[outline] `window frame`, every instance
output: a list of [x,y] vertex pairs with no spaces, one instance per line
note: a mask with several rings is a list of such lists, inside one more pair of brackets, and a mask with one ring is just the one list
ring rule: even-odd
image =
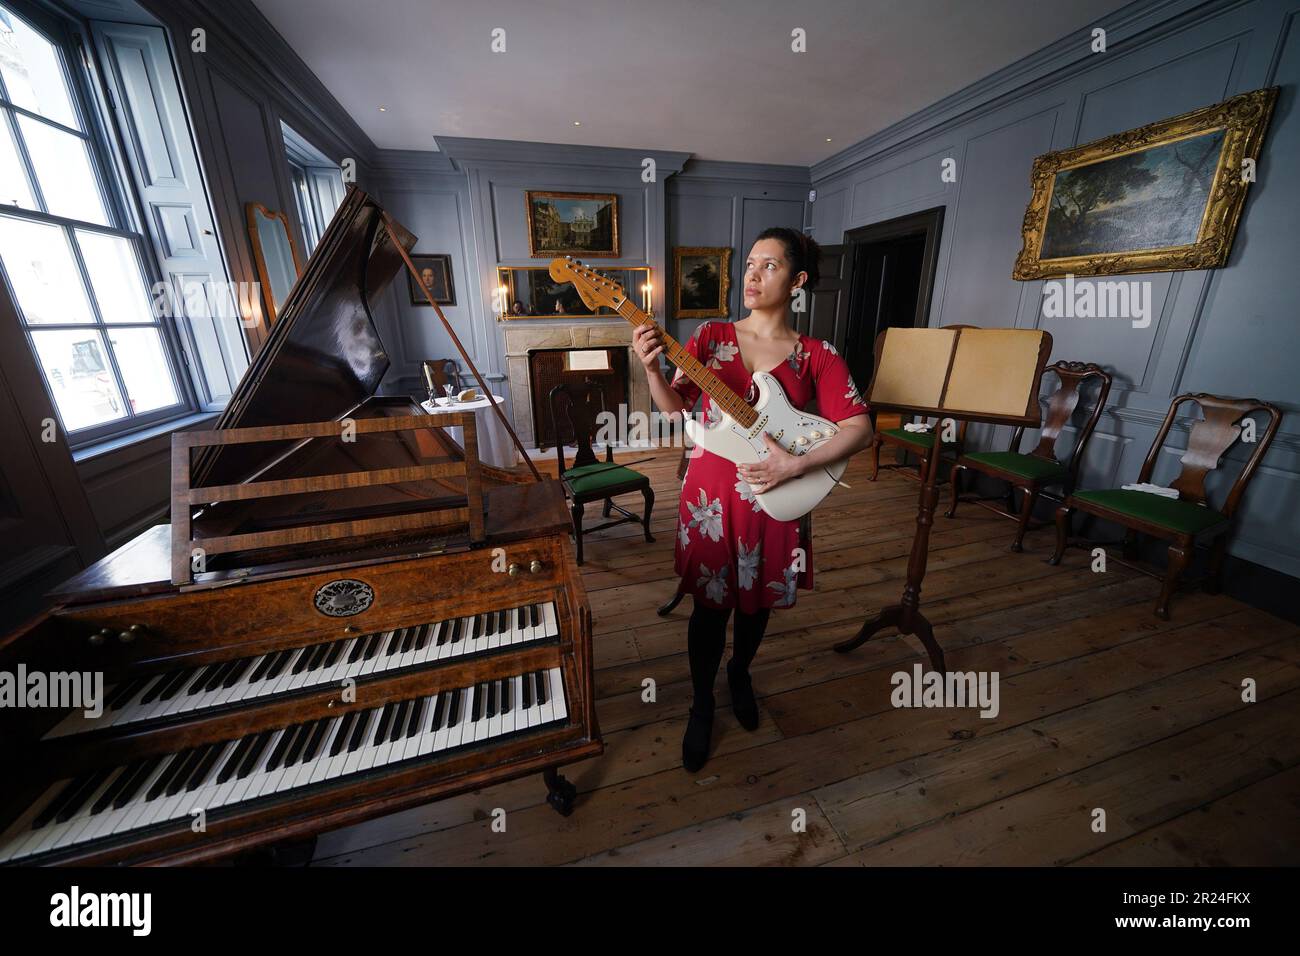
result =
[[[35,168],[24,140],[18,136],[17,116],[24,115],[82,139],[87,144],[92,170],[109,226],[0,203],[0,215],[63,228],[95,320],[90,323],[31,323],[26,320],[1,261],[0,272],[8,286],[15,312],[39,374],[72,451],[76,452],[101,443],[129,441],[135,432],[154,432],[160,425],[208,411],[199,400],[174,316],[166,313],[150,322],[105,322],[83,257],[74,235],[77,229],[126,239],[132,246],[147,296],[165,280],[138,212],[138,200],[109,111],[107,92],[87,39],[88,31],[82,21],[25,0],[0,0],[0,6],[6,7],[49,41],[58,56],[73,108],[84,129],[73,129],[11,102],[0,80],[0,120],[8,124],[19,160],[33,190],[33,198],[45,206]],[[124,417],[71,431],[66,428],[36,347],[33,332],[73,329],[99,333],[105,338],[105,355],[120,389],[125,413]],[[112,330],[129,328],[157,328],[162,351],[177,395],[177,403],[139,414],[130,410],[130,396],[108,336]],[[146,303],[152,315],[154,302],[151,296]]]

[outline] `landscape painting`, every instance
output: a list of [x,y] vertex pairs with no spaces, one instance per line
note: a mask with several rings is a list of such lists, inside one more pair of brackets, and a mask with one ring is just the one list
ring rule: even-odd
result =
[[1032,195],[1021,224],[1022,246],[1011,275],[1020,280],[1069,275],[1084,276],[1219,268],[1227,263],[1250,185],[1256,181],[1256,166],[1279,90],[1278,86],[1243,93],[1222,102],[1078,146],[1041,155],[1034,160],[1031,176]]

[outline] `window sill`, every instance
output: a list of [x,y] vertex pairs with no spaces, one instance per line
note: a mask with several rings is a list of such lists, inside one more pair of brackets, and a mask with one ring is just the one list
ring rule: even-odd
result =
[[121,450],[132,445],[197,425],[214,421],[220,412],[199,412],[155,424],[130,433],[86,445],[71,451],[74,462],[81,464]]

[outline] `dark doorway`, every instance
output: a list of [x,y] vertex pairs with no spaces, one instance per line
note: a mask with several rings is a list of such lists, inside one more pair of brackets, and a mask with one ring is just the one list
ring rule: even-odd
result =
[[922,327],[927,324],[944,208],[936,208],[855,229],[845,234],[845,257],[850,270],[847,332],[844,357],[855,380],[865,386],[871,379],[874,367],[874,346],[877,335],[888,327]]

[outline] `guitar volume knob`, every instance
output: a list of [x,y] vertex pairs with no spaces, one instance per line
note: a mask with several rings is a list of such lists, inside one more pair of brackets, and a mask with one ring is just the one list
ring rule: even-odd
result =
[[809,441],[808,437],[800,435],[796,440],[796,443],[801,446],[806,445]]
[[812,431],[809,436],[813,441],[818,440],[823,437],[821,431]]

